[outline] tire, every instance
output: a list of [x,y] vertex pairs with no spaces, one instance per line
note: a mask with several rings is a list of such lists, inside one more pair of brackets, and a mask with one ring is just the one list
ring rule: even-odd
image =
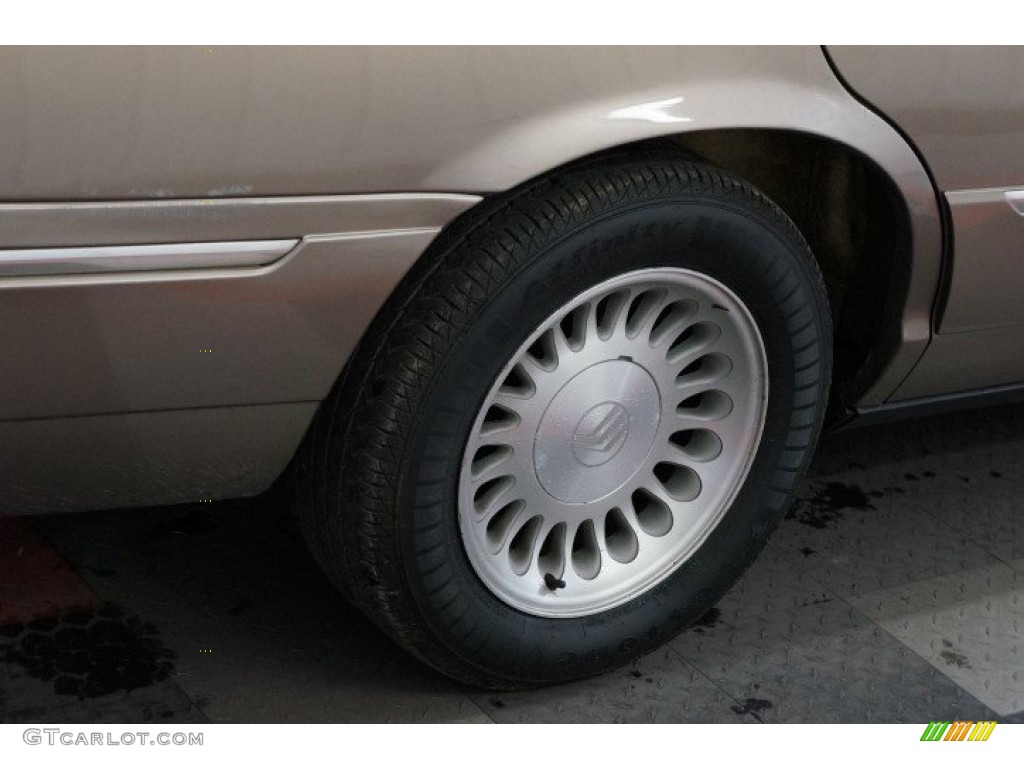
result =
[[[573,680],[613,668],[652,650],[704,615],[751,563],[782,516],[812,453],[826,406],[831,364],[831,331],[826,290],[808,247],[788,217],[751,186],[711,166],[665,152],[643,156],[611,156],[566,168],[487,201],[449,228],[411,272],[373,323],[317,417],[300,464],[299,524],[319,563],[350,600],[398,643],[426,663],[462,682],[495,690]],[[658,363],[644,364],[650,349],[680,349],[711,336],[706,393],[673,389]],[[519,419],[511,452],[482,446],[501,413],[490,406],[518,387],[517,360],[540,381]],[[559,312],[594,317],[574,341],[594,359],[570,369],[573,321]],[[665,442],[676,421],[696,415],[706,419],[686,440]],[[485,486],[473,478],[504,460],[515,464],[511,477]],[[552,323],[563,329],[552,378],[541,370],[557,332]],[[704,459],[686,454],[694,434],[704,439]],[[493,522],[519,492],[529,500]],[[679,417],[677,391],[696,409]],[[607,319],[617,300],[619,326]],[[721,394],[732,404],[724,416]]]

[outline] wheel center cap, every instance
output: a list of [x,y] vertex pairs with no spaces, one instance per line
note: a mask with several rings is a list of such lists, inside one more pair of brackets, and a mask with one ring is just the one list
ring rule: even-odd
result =
[[660,396],[654,380],[645,368],[627,359],[615,359],[592,365],[570,379],[552,399],[540,421],[534,441],[534,466],[540,485],[554,498],[567,503],[588,503],[605,497],[626,483],[643,464],[654,442],[660,420]]

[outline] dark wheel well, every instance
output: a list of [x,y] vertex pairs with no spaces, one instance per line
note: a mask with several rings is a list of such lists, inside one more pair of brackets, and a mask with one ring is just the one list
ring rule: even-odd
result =
[[592,156],[573,161],[569,165],[632,153],[675,151],[709,163],[753,184],[788,215],[811,247],[827,285],[834,330],[833,406],[836,417],[843,414],[842,406],[855,404],[877,379],[896,350],[912,265],[912,245],[909,213],[903,197],[889,176],[869,158],[841,143],[807,133],[770,129],[715,129],[638,142],[605,150]]
[[833,316],[834,338],[834,367],[833,392],[841,403],[853,403],[874,381],[893,352],[907,290],[912,259],[909,215],[905,202],[889,176],[872,161],[847,146],[808,134],[784,131],[736,129],[683,134],[673,140],[696,155],[753,183],[789,215],[810,245],[826,281]]

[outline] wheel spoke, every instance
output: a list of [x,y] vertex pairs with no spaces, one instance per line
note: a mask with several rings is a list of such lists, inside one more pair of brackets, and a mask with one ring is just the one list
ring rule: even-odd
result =
[[504,549],[510,537],[511,532],[518,529],[521,520],[527,509],[525,502],[519,498],[503,505],[486,519],[485,535],[491,554],[497,554]]
[[673,302],[664,308],[651,330],[649,337],[650,345],[660,347],[675,340],[692,322],[698,310],[697,302],[681,300]]
[[535,515],[526,520],[513,534],[508,543],[506,551],[509,562],[513,571],[516,575],[521,576],[530,570],[538,543],[540,531],[543,525],[543,517]]
[[518,413],[523,401],[532,399],[536,393],[536,384],[526,365],[520,362],[516,364],[497,390],[495,400],[506,407]]
[[511,460],[514,454],[514,450],[510,445],[494,444],[486,444],[478,449],[475,454],[470,468],[470,472],[474,482],[479,483],[505,472],[504,466]]
[[521,426],[522,418],[518,412],[518,408],[522,401],[518,398],[510,398],[500,395],[496,395],[491,403],[484,412],[479,434],[483,442],[498,441],[502,439],[515,440],[514,432]]
[[578,352],[583,349],[588,339],[596,338],[596,328],[592,303],[586,302],[568,313],[559,324],[563,339],[572,352]]
[[676,366],[680,371],[696,359],[714,347],[720,336],[721,332],[718,325],[705,321],[701,321],[687,326],[671,343],[666,353],[666,359],[670,366]]
[[704,463],[713,461],[721,455],[723,448],[722,440],[713,430],[705,428],[691,429],[678,430],[670,436],[663,457],[668,460],[678,463],[684,463],[691,462]]
[[589,581],[597,577],[601,569],[601,549],[595,529],[593,520],[587,519],[578,525],[571,544],[569,557],[574,571],[580,578]]
[[665,289],[657,288],[637,293],[631,300],[627,313],[625,328],[625,336],[631,339],[639,337],[649,339],[651,330],[665,304],[668,293]]
[[632,289],[613,291],[600,299],[595,306],[595,312],[597,323],[597,336],[602,339],[607,339],[615,335],[623,333],[626,319],[626,311],[634,293]]
[[[562,580],[565,574],[566,558],[566,538],[567,524],[563,521],[550,526],[544,525],[538,537],[540,544],[537,554],[537,565],[543,578],[550,577],[556,581]],[[545,583],[550,589],[554,584]]]
[[511,499],[516,484],[514,476],[509,475],[501,475],[476,486],[473,495],[473,504],[478,517],[487,518],[502,505]]

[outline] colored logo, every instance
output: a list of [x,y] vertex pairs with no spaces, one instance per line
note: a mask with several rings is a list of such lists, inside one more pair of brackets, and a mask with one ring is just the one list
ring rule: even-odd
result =
[[920,741],[987,741],[997,723],[993,721],[957,721],[952,723],[947,722],[930,722],[921,737]]

